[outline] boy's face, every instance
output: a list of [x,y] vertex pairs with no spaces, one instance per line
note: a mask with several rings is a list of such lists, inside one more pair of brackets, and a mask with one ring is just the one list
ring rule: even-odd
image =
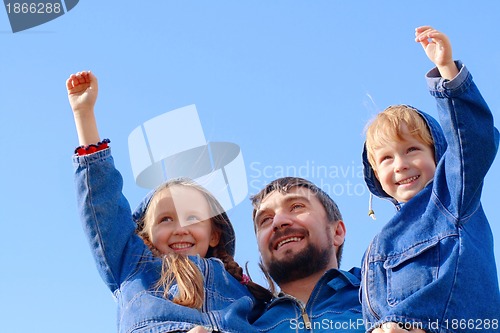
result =
[[410,134],[405,126],[402,134],[403,140],[401,141],[384,142],[380,148],[374,149],[374,158],[375,164],[373,167],[376,176],[385,192],[399,202],[407,202],[426,186],[429,181],[433,178],[436,167],[433,149]]

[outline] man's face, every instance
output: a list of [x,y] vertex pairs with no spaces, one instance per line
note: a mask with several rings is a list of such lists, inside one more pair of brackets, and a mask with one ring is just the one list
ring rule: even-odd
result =
[[[293,187],[287,193],[273,192],[263,199],[256,213],[254,222],[256,228],[257,240],[263,263],[273,279],[279,284],[296,280],[310,275],[314,273],[332,268],[337,268],[337,261],[335,255],[335,249],[343,243],[345,231],[343,221],[329,222],[325,209],[314,193],[305,187]],[[339,227],[341,232],[336,232]]]

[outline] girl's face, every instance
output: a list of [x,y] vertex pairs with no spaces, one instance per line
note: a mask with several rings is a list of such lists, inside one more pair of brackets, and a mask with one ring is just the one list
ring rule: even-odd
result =
[[399,202],[406,202],[412,198],[420,191],[433,179],[436,167],[432,148],[411,135],[405,127],[402,141],[387,142],[381,147],[374,150],[375,173],[385,192],[394,198]]
[[158,193],[154,199],[155,206],[151,215],[153,219],[150,231],[150,238],[153,244],[162,254],[173,253],[177,253],[187,255],[200,255],[202,258],[206,256],[209,246],[215,247],[218,243],[220,238],[219,234],[213,231],[211,219],[211,210],[207,201],[203,194],[195,188],[184,186],[174,185]]

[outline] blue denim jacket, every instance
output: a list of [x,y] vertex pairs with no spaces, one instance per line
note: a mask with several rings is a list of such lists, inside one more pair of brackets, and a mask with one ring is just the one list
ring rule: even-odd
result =
[[[73,157],[79,211],[85,233],[87,237],[100,275],[114,295],[118,304],[118,322],[119,332],[133,332],[150,333],[187,331],[199,324],[218,332],[254,332],[247,319],[253,308],[255,301],[249,291],[228,273],[220,260],[212,258],[206,259],[195,256],[190,257],[199,268],[205,278],[205,301],[201,310],[178,305],[162,297],[163,291],[153,287],[159,278],[161,270],[161,260],[153,256],[149,249],[135,232],[136,225],[133,221],[129,205],[122,193],[123,180],[120,174],[115,168],[110,148],[93,154]],[[170,292],[174,294],[178,287],[174,284]]]
[[[436,98],[441,126],[431,116],[419,111],[427,122],[435,143],[435,158],[437,165],[433,181],[402,207],[373,240],[364,257],[362,292],[363,314],[369,330],[382,323],[390,321],[411,324],[430,332],[499,332],[500,296],[493,247],[493,236],[480,202],[483,180],[495,157],[498,148],[499,134],[493,123],[492,114],[473,81],[466,67],[457,61],[460,72],[451,82],[441,78],[436,68],[427,73],[427,80],[431,94]],[[374,195],[394,201],[383,190],[367,160],[365,148],[363,155],[365,180],[370,190]]]
[[360,280],[360,268],[353,268],[349,272],[332,269],[326,272],[318,282],[305,306],[301,301],[289,295],[282,294],[268,305],[264,313],[252,324],[260,332],[333,332],[340,333],[344,332],[357,333],[365,332],[358,295]]

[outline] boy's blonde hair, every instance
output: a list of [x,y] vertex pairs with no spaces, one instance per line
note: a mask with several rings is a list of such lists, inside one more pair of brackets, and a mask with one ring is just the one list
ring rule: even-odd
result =
[[368,160],[373,169],[376,169],[376,164],[374,158],[374,151],[388,142],[403,141],[403,132],[402,128],[404,124],[409,132],[409,134],[413,136],[423,143],[429,146],[434,152],[434,141],[427,124],[422,116],[413,107],[406,105],[394,105],[387,108],[376,116],[374,120],[370,122],[366,130],[366,147]]

